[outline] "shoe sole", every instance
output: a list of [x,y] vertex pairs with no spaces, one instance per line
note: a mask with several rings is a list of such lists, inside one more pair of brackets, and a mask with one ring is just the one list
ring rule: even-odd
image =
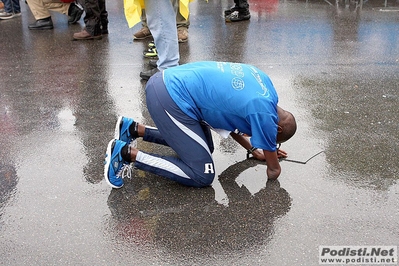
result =
[[74,40],[97,40],[102,39],[102,35],[98,35],[100,36],[92,36],[84,38],[79,38],[73,37]]
[[44,26],[46,27],[34,28],[29,28],[29,30],[44,30],[53,29],[53,26]]
[[19,16],[11,16],[9,17],[0,17],[0,20],[6,20],[11,19]]
[[226,18],[225,22],[238,22],[243,21],[250,20],[250,17],[241,19],[233,20],[227,20]]
[[153,59],[157,59],[158,57],[158,55],[151,56],[147,55],[142,55],[146,58]]
[[114,137],[115,139],[120,140],[120,130],[121,122],[123,118],[123,116],[119,116],[117,121],[116,123]]
[[152,37],[152,35],[148,35],[144,37],[139,37],[133,36],[133,39],[136,40],[142,40],[146,39],[150,37]]
[[122,187],[124,185],[118,187],[112,184],[111,183],[108,178],[108,174],[109,168],[111,162],[112,156],[112,145],[114,141],[115,140],[111,140],[108,145],[107,148],[106,152],[107,156],[105,160],[106,160],[106,162],[104,168],[104,177],[108,185],[109,185],[113,188],[115,188],[117,189]]

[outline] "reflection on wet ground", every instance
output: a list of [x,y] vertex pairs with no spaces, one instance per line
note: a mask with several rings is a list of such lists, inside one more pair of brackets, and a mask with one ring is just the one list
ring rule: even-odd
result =
[[[166,186],[164,182],[158,182],[156,178],[137,178],[130,183],[126,185],[123,192],[115,190],[111,192],[108,202],[113,218],[110,225],[110,236],[117,244],[133,247],[137,245],[154,248],[162,252],[162,256],[170,257],[177,262],[181,261],[182,250],[184,250],[184,264],[200,263],[201,257],[205,254],[210,257],[223,257],[227,260],[231,259],[231,252],[237,255],[261,249],[273,232],[273,222],[289,211],[291,199],[287,191],[281,188],[278,181],[268,181],[265,188],[252,195],[246,187],[238,184],[234,181],[238,174],[244,174],[246,170],[250,170],[250,174],[255,173],[250,168],[254,167],[258,162],[251,160],[245,160],[229,167],[220,176],[220,182],[229,199],[228,204],[224,205],[218,204],[215,200],[215,192],[212,188],[200,189],[188,188],[174,184],[170,184]],[[258,172],[257,177],[261,176],[262,172]],[[207,263],[206,256],[203,263]]]
[[[83,27],[83,23],[68,26],[64,15],[53,14],[54,30],[34,32],[26,28],[34,19],[24,4],[21,18],[0,22],[2,46],[0,61],[2,80],[0,87],[0,233],[0,256],[4,265],[45,264],[112,265],[318,265],[318,245],[394,245],[399,243],[398,127],[399,105],[398,85],[399,77],[398,3],[394,1],[339,1],[337,5],[330,1],[250,1],[252,20],[240,23],[225,23],[222,16],[223,10],[232,5],[230,1],[196,1],[191,4],[190,42],[180,45],[181,63],[202,60],[243,62],[255,65],[270,75],[279,94],[280,105],[294,113],[299,125],[297,135],[282,147],[294,161],[305,161],[313,155],[322,152],[304,165],[282,160],[283,173],[278,182],[267,182],[264,164],[245,159],[246,153],[234,141],[214,136],[215,148],[214,157],[219,177],[209,189],[187,188],[138,170],[122,189],[112,191],[103,180],[103,157],[106,144],[112,136],[117,115],[125,115],[147,124],[153,124],[144,101],[144,83],[138,78],[139,72],[148,68],[147,61],[141,54],[149,41],[132,42],[132,35],[141,25],[129,30],[123,15],[123,2],[109,2],[110,34],[100,41],[86,42],[71,42],[71,35]],[[139,147],[156,153],[173,154],[170,149],[139,141]]]

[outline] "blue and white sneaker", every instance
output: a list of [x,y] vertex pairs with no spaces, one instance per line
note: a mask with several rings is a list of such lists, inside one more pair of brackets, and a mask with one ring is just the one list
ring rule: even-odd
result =
[[119,140],[114,139],[109,142],[107,148],[105,161],[104,172],[104,176],[107,183],[113,188],[121,188],[124,184],[123,178],[126,177],[131,178],[132,167],[129,163],[123,160],[121,153],[122,148],[126,145],[128,145],[127,143]]
[[117,121],[115,128],[115,132],[114,137],[115,139],[123,141],[129,144],[133,139],[133,135],[132,137],[129,130],[129,128],[134,122],[134,120],[133,119],[121,116],[120,116]]

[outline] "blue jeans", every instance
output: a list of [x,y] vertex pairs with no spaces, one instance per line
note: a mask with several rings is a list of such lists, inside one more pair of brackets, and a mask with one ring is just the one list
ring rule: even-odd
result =
[[10,13],[20,13],[21,11],[19,0],[2,0],[3,4],[4,2],[5,12]]
[[172,4],[170,0],[145,0],[145,9],[147,20],[147,24],[150,31],[151,31],[158,54],[158,60],[157,64],[160,71],[178,65],[179,59],[179,50],[176,23],[176,12],[175,8]]

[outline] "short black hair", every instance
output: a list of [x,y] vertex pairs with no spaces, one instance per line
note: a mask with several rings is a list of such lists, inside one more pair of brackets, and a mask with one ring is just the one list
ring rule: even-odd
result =
[[279,132],[279,136],[280,142],[284,142],[288,140],[296,133],[297,127],[296,121],[295,118],[291,112],[285,111],[287,114],[286,118],[284,120],[280,120],[279,123],[279,124],[282,128],[283,129],[282,132]]

